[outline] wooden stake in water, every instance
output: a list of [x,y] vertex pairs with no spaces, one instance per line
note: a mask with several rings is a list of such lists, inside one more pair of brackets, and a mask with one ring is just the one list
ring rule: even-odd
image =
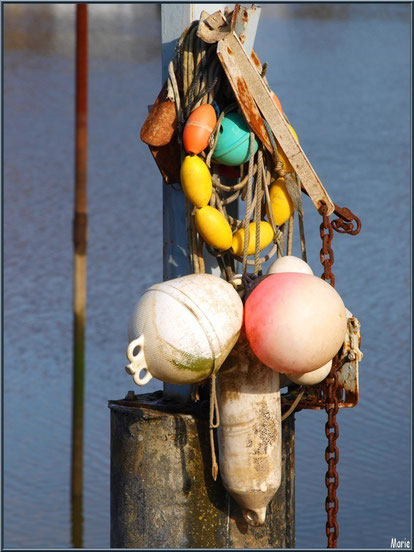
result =
[[73,391],[72,414],[72,461],[71,484],[72,512],[72,545],[77,548],[82,546],[83,535],[82,518],[83,502],[82,498],[83,486],[83,436],[84,414],[84,393],[85,341],[87,263],[86,247],[87,243],[87,99],[88,81],[87,77],[88,55],[88,21],[87,4],[77,4],[76,9],[76,93],[75,108],[76,112],[75,133],[75,196],[74,229],[74,345],[73,354]]

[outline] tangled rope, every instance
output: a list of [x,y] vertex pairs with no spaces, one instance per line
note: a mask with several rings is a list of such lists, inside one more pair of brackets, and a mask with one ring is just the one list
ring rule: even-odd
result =
[[[218,209],[231,226],[233,232],[244,228],[243,253],[240,257],[230,250],[223,252],[205,244],[208,252],[216,258],[223,277],[230,282],[235,277],[235,262],[241,262],[243,274],[252,265],[255,275],[260,274],[262,265],[276,255],[282,256],[286,245],[286,254],[292,254],[294,218],[293,215],[286,226],[277,227],[274,220],[269,192],[269,188],[273,181],[279,177],[283,177],[290,197],[298,214],[302,257],[306,262],[306,253],[300,183],[296,175],[287,173],[283,168],[283,163],[279,158],[277,144],[268,123],[264,121],[273,149],[273,153],[264,152],[261,144],[255,156],[253,150],[255,136],[251,131],[250,144],[250,156],[247,174],[243,175],[244,167],[240,166],[240,176],[238,184],[228,185],[217,172],[217,167],[211,162],[213,153],[217,143],[223,118],[238,107],[233,95],[229,96],[229,87],[223,85],[228,84],[217,56],[215,44],[208,45],[197,36],[198,21],[195,21],[184,31],[177,46],[175,59],[169,63],[168,96],[175,101],[178,120],[178,134],[183,160],[185,153],[181,143],[183,128],[188,117],[195,108],[205,103],[213,104],[223,98],[230,100],[220,114],[215,128],[210,138],[208,152],[201,155],[209,168],[212,176],[213,190],[210,205]],[[193,209],[186,199],[186,219],[190,260],[194,273],[205,272],[203,256],[204,243],[195,226]],[[273,230],[273,245],[266,255],[260,258],[260,222],[263,218],[266,214]],[[246,201],[246,211],[242,221],[230,214],[230,207],[241,198]],[[249,241],[250,222],[253,218],[255,224],[255,244],[254,259],[248,259],[247,253]],[[268,87],[265,76],[267,65],[264,63],[262,77]]]
[[[205,245],[208,252],[215,257],[223,277],[233,283],[236,276],[236,261],[242,264],[242,282],[246,281],[248,267],[253,266],[253,277],[261,274],[263,264],[275,256],[280,256],[292,254],[294,229],[294,212],[287,223],[278,227],[275,223],[269,189],[277,178],[284,177],[287,191],[298,214],[302,257],[306,262],[306,251],[300,181],[295,173],[287,173],[278,154],[278,146],[268,123],[264,121],[272,147],[272,152],[265,152],[260,141],[255,155],[256,136],[251,130],[250,134],[248,170],[246,175],[244,165],[239,166],[239,175],[237,184],[229,184],[220,175],[212,159],[224,117],[238,106],[217,56],[215,44],[207,44],[197,37],[198,20],[185,29],[178,43],[175,57],[170,63],[168,69],[168,97],[175,102],[177,117],[177,135],[181,151],[181,162],[186,156],[182,142],[182,133],[187,119],[193,110],[206,103],[216,106],[225,105],[218,117],[215,128],[209,139],[208,151],[200,154],[211,172],[213,190],[210,202],[225,218],[234,232],[240,229],[244,230],[242,256],[236,255],[232,250],[220,251],[205,243],[197,231],[194,218],[195,207],[185,198],[186,222],[190,261],[194,273],[205,273],[203,250]],[[218,471],[213,433],[220,423],[216,392],[216,383],[214,373],[211,380],[209,423],[213,478],[216,479]],[[267,216],[273,232],[273,243],[271,249],[264,256],[260,257],[260,241],[261,221]],[[233,206],[240,198],[245,201],[245,213],[243,219],[236,218]],[[249,260],[250,224],[253,219],[255,225],[254,258]],[[262,77],[268,87],[265,75],[267,65],[263,65]],[[293,412],[294,406],[284,417]]]

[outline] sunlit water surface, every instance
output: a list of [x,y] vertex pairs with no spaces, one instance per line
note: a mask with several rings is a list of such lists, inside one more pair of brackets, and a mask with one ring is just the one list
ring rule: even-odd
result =
[[[336,286],[347,306],[362,322],[364,360],[360,372],[361,399],[357,408],[340,412],[339,517],[341,547],[390,547],[391,537],[410,538],[410,84],[410,5],[308,5],[264,5],[255,47],[262,61],[269,62],[268,79],[281,100],[307,154],[337,204],[350,207],[363,219],[363,230],[358,237],[334,235]],[[74,105],[74,6],[39,5],[5,6],[5,120],[5,250],[4,365],[5,435],[5,546],[15,548],[62,548],[70,546],[70,477],[72,298],[72,244]],[[133,385],[124,372],[127,320],[133,303],[147,286],[162,279],[161,181],[148,150],[138,139],[139,129],[160,88],[160,25],[157,5],[90,5],[90,100],[88,295],[86,346],[86,387],[84,547],[109,548],[109,398],[121,398]],[[325,413],[304,410],[296,416],[296,509],[297,547],[325,547]],[[319,275],[319,216],[305,199],[308,261]],[[146,387],[150,392],[161,387],[154,380]]]

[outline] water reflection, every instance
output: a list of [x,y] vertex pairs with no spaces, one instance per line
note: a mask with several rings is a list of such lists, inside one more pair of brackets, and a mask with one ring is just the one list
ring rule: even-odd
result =
[[[160,25],[158,5],[90,6],[90,69],[91,149],[92,218],[90,228],[92,258],[90,325],[86,355],[86,388],[89,397],[85,415],[83,497],[80,492],[71,493],[71,352],[72,254],[74,114],[75,5],[16,5],[5,5],[4,34],[6,63],[5,86],[6,167],[5,214],[6,239],[7,333],[5,352],[7,371],[5,389],[8,412],[20,410],[22,376],[30,393],[27,413],[7,419],[6,488],[7,546],[18,548],[65,548],[69,546],[104,547],[109,544],[109,457],[106,400],[114,394],[113,378],[104,376],[109,386],[98,400],[96,393],[104,380],[96,380],[96,362],[89,355],[106,348],[108,329],[102,329],[94,314],[94,295],[112,287],[97,275],[96,231],[100,233],[108,222],[112,227],[103,232],[114,239],[102,255],[111,266],[124,266],[126,262],[109,258],[131,247],[128,224],[119,225],[108,216],[109,212],[123,213],[131,222],[140,209],[125,191],[132,185],[137,190],[137,175],[144,181],[160,181],[151,165],[139,167],[136,160],[148,149],[138,144],[137,121],[144,119],[155,90],[160,86]],[[157,236],[161,218],[160,197],[155,186],[145,201],[153,206],[142,217],[142,234]],[[29,337],[30,362],[23,361],[23,371],[14,370],[14,343],[23,330]],[[159,278],[156,273],[161,272],[160,255],[147,252],[145,246],[139,258],[148,268],[143,286]],[[116,186],[121,204],[116,207],[111,196]],[[97,364],[120,364],[106,356]],[[121,382],[115,396],[124,391],[124,375]],[[123,297],[124,282],[114,297]],[[138,294],[134,283],[127,295]],[[117,320],[113,314],[100,320]],[[122,343],[124,336],[123,328],[117,340]],[[122,177],[119,162],[127,170]],[[119,346],[121,365],[124,354]]]
[[293,2],[288,4],[266,4],[265,8],[267,17],[275,17],[285,19],[303,19],[319,21],[346,21],[357,16],[361,19],[394,19],[407,20],[407,10],[405,5],[396,5],[390,6],[383,3],[367,3],[367,5],[351,3],[295,3]]
[[[90,45],[90,53],[92,57],[108,60],[119,59],[126,61],[147,61],[160,56],[160,30],[158,16],[160,8],[158,4],[142,4],[138,6],[131,4],[114,5],[110,4],[89,4],[90,28],[94,38]],[[5,4],[4,9],[4,46],[6,51],[17,50],[29,50],[36,53],[69,57],[73,56],[74,42],[75,4]]]
[[83,526],[84,522],[83,509],[83,494],[76,496],[72,495],[71,504],[71,543],[73,548],[83,548],[83,538],[84,530]]
[[71,476],[72,546],[76,548],[83,547],[83,509],[84,425],[85,377],[85,341],[87,290],[87,236],[88,214],[88,181],[87,177],[88,157],[88,75],[89,59],[88,46],[89,42],[88,9],[88,4],[77,4],[76,9],[76,39],[75,92],[75,144],[74,218],[73,301],[73,364],[72,387],[72,455]]

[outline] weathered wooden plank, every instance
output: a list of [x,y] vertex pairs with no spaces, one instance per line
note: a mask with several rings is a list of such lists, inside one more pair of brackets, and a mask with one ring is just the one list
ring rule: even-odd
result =
[[[232,87],[237,100],[243,112],[245,118],[248,124],[268,150],[272,152],[272,146],[261,115],[254,98],[249,89],[245,81],[243,72],[233,55],[231,51],[224,55],[218,49],[218,56],[222,64],[227,77]],[[222,44],[221,40],[218,44]],[[226,48],[230,48],[228,45]]]
[[[269,124],[274,135],[299,177],[308,194],[318,211],[324,202],[328,206],[328,214],[334,213],[334,205],[323,185],[301,147],[297,142],[286,121],[276,105],[269,90],[257,70],[258,59],[254,61],[246,54],[240,41],[235,33],[231,32],[218,42],[218,48],[217,53],[236,96],[240,102],[244,115],[254,131],[263,142],[266,148],[270,150],[269,139],[265,139],[263,133],[264,124],[258,119],[258,112],[261,120],[260,112]],[[256,109],[252,108],[253,103],[257,104]]]
[[[231,28],[227,23],[221,12],[213,13],[200,24],[197,34],[201,39],[209,43],[219,42],[224,38],[231,34],[233,29],[238,33],[240,32],[240,40],[247,55],[253,54],[256,63],[261,67],[257,57],[253,50],[253,44],[248,33],[246,33],[246,21],[250,21],[250,12],[252,9],[252,25],[256,32],[260,11],[259,7],[245,8],[237,4],[232,17]],[[233,89],[237,99],[241,107],[246,120],[255,133],[265,145],[270,152],[272,149],[271,143],[259,110],[253,98],[250,94],[243,94],[243,90]],[[226,65],[222,65],[230,83],[233,75],[237,74],[239,80],[244,79],[236,63],[232,64],[232,72]]]

